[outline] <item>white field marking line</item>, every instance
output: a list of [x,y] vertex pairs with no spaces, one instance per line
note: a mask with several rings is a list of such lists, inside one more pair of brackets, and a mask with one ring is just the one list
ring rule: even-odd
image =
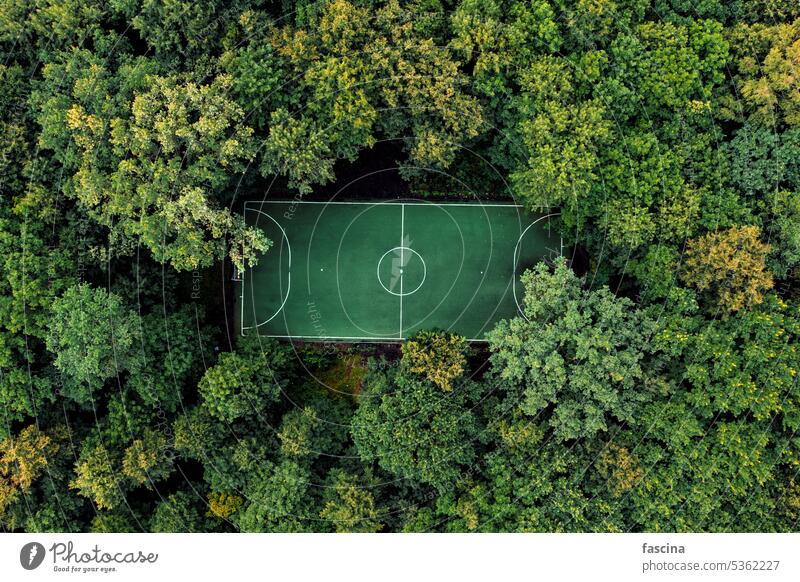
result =
[[244,326],[244,321],[242,320],[243,330],[248,329],[257,328],[269,322],[277,316],[283,309],[289,297],[291,289],[291,244],[285,231],[275,218],[261,210],[255,209],[254,211],[272,220],[278,227],[281,231],[283,237],[286,242],[288,251],[288,272],[287,277],[288,281],[286,294],[281,305],[275,313],[266,320],[253,326]]
[[302,204],[333,205],[400,205],[423,206],[445,206],[468,207],[504,207],[523,208],[525,205],[505,203],[494,203],[484,204],[479,202],[475,203],[427,202],[406,202],[384,201],[332,201],[328,202],[316,201],[276,200],[254,201],[251,200],[244,203],[245,209],[248,204],[260,205],[269,204],[287,204],[291,205]]
[[404,210],[405,204],[401,204],[401,232],[400,243],[401,247],[400,264],[400,325],[399,336],[402,340],[403,332],[403,281],[404,277],[403,268],[405,264],[403,259],[404,249]]
[[[520,251],[522,239],[529,229],[543,219],[556,216],[560,213],[551,213],[537,219],[525,228],[519,237],[515,246],[514,251],[512,270],[512,293],[519,312],[526,321],[528,321],[518,301],[516,294],[516,271],[518,256]],[[562,245],[563,243],[563,237],[562,239]]]
[[[416,251],[408,247],[403,247],[397,246],[387,251],[381,257],[377,263],[376,272],[376,276],[382,288],[389,294],[400,297],[402,293],[402,296],[409,296],[414,294],[422,287],[426,280],[427,274],[427,266],[421,255]],[[410,292],[395,292],[385,286],[381,278],[380,266],[385,258],[391,253],[397,251],[399,248],[401,251],[401,258],[402,256],[402,249],[408,250],[419,258],[423,266],[423,276],[422,280],[414,290]]]
[[[244,306],[245,284],[245,275],[247,268],[245,262],[243,258],[243,266],[241,282],[240,311],[240,336],[244,337]],[[245,205],[243,216],[246,215],[247,209]]]
[[[274,200],[267,200],[263,201],[245,201],[244,206],[245,212],[250,204],[262,206],[266,204],[287,204],[360,205],[374,206],[384,204],[392,205],[433,206],[472,207],[498,207],[523,208],[523,205],[498,203],[488,204],[479,203],[417,202],[408,203],[387,201],[386,202],[374,201],[353,202],[339,201],[322,202],[318,201]],[[372,338],[360,336],[332,336],[328,337],[300,335],[265,335],[261,337],[270,337],[282,339],[303,339],[332,340],[336,339],[366,341],[395,341],[399,338]],[[518,249],[522,238],[529,228],[543,219],[557,216],[561,213],[552,213],[541,216],[527,227],[520,236],[515,247],[513,261],[513,267],[515,271]],[[519,311],[524,315],[516,297],[515,287],[516,283],[516,276],[512,272],[512,292]],[[466,338],[470,342],[487,342],[485,338]],[[563,257],[563,236],[561,240],[562,254]],[[244,286],[244,270],[242,282]],[[244,326],[241,333],[244,335]],[[401,340],[407,339],[400,336]],[[242,314],[244,308],[242,304]]]
[[[409,338],[401,337],[386,337],[346,336],[326,336],[304,335],[260,335],[260,337],[283,339],[309,339],[319,341],[354,340],[365,342],[395,342],[399,339],[404,340]],[[467,342],[487,342],[488,340],[484,338],[467,338]]]

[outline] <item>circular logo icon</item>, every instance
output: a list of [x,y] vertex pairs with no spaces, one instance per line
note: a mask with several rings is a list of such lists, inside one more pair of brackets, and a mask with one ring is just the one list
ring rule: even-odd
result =
[[45,557],[45,549],[43,545],[37,542],[30,542],[23,546],[20,552],[20,562],[23,568],[27,570],[33,570],[40,566]]

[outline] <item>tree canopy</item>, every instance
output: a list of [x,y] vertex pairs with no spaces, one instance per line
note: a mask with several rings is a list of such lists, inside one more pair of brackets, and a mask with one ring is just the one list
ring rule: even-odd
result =
[[[456,532],[796,531],[800,516],[800,39],[800,4],[795,0],[352,0],[290,1],[8,0],[0,10],[0,471],[0,528],[5,532]],[[407,342],[366,344],[240,335],[233,274],[282,249],[263,226],[245,223],[242,208],[247,200],[323,201],[349,199],[416,199],[429,203],[519,204],[521,213],[546,212],[563,256],[515,267],[515,281],[490,282],[518,306],[476,342],[420,322]],[[465,231],[465,258],[476,243]]]

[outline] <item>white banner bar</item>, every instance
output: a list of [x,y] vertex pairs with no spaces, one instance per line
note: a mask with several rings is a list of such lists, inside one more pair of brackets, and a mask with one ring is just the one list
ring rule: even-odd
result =
[[341,534],[0,534],[0,580],[100,579],[107,580],[211,580],[304,580],[384,582],[418,580],[498,581],[575,579],[591,581],[660,580],[772,580],[800,581],[800,534],[379,534],[375,535]]

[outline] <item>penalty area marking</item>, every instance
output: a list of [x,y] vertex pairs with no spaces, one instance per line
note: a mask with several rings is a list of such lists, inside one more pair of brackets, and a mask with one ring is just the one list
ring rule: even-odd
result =
[[[288,236],[283,228],[276,219],[267,213],[257,209],[249,209],[268,218],[278,226],[286,243],[288,252],[287,290],[280,306],[269,318],[253,326],[244,326],[244,301],[242,301],[242,333],[247,329],[252,329],[257,328],[269,322],[277,316],[283,309],[289,297],[291,289],[291,245]],[[245,268],[242,273],[242,288],[245,289],[244,278]]]

